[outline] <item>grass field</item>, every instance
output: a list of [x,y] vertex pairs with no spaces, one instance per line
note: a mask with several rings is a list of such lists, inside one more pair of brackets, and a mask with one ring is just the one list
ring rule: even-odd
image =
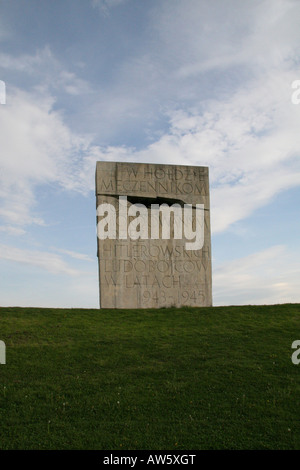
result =
[[195,449],[300,449],[300,365],[294,365],[291,360],[293,340],[300,339],[300,304],[287,304],[270,306],[247,306],[145,310],[112,310],[0,308],[0,339],[6,343],[6,364],[0,365],[0,449],[103,449],[107,450],[134,449],[152,450]]

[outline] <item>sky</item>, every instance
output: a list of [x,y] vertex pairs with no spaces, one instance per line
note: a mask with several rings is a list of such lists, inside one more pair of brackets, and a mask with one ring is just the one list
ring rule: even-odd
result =
[[209,166],[210,175],[212,241],[213,305],[238,305],[300,302],[300,216],[300,88],[300,53],[300,0],[96,0],[0,0],[0,78],[6,85],[5,103],[0,103],[0,306],[99,308],[96,224],[95,172],[96,160]]

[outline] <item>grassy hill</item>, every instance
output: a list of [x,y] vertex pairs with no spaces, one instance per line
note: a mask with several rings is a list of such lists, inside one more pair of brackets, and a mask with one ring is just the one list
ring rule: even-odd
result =
[[300,339],[300,304],[286,304],[270,306],[247,306],[145,310],[113,310],[0,308],[0,339],[6,342],[6,365],[0,365],[0,449],[149,449],[153,450],[168,449],[300,449],[300,365],[294,365],[291,360],[293,340]]

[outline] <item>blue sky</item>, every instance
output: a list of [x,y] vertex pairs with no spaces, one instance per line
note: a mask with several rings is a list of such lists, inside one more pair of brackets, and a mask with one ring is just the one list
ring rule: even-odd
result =
[[293,82],[300,79],[300,2],[296,0],[214,0],[0,0],[0,79],[6,83],[6,104],[0,104],[0,306],[83,307],[98,307],[98,273],[96,252],[95,161],[124,161],[209,166],[210,170],[213,273],[213,302],[218,305],[300,302],[300,249],[299,245],[300,167],[300,106],[292,102]]

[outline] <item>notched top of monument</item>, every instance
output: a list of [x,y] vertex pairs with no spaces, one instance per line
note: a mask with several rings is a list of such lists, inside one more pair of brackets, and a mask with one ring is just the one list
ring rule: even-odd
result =
[[96,195],[105,195],[118,196],[123,195],[128,197],[158,198],[165,198],[177,200],[189,204],[203,203],[205,208],[209,210],[209,172],[208,167],[202,166],[193,166],[158,164],[153,164],[121,162],[97,162],[96,169]]

